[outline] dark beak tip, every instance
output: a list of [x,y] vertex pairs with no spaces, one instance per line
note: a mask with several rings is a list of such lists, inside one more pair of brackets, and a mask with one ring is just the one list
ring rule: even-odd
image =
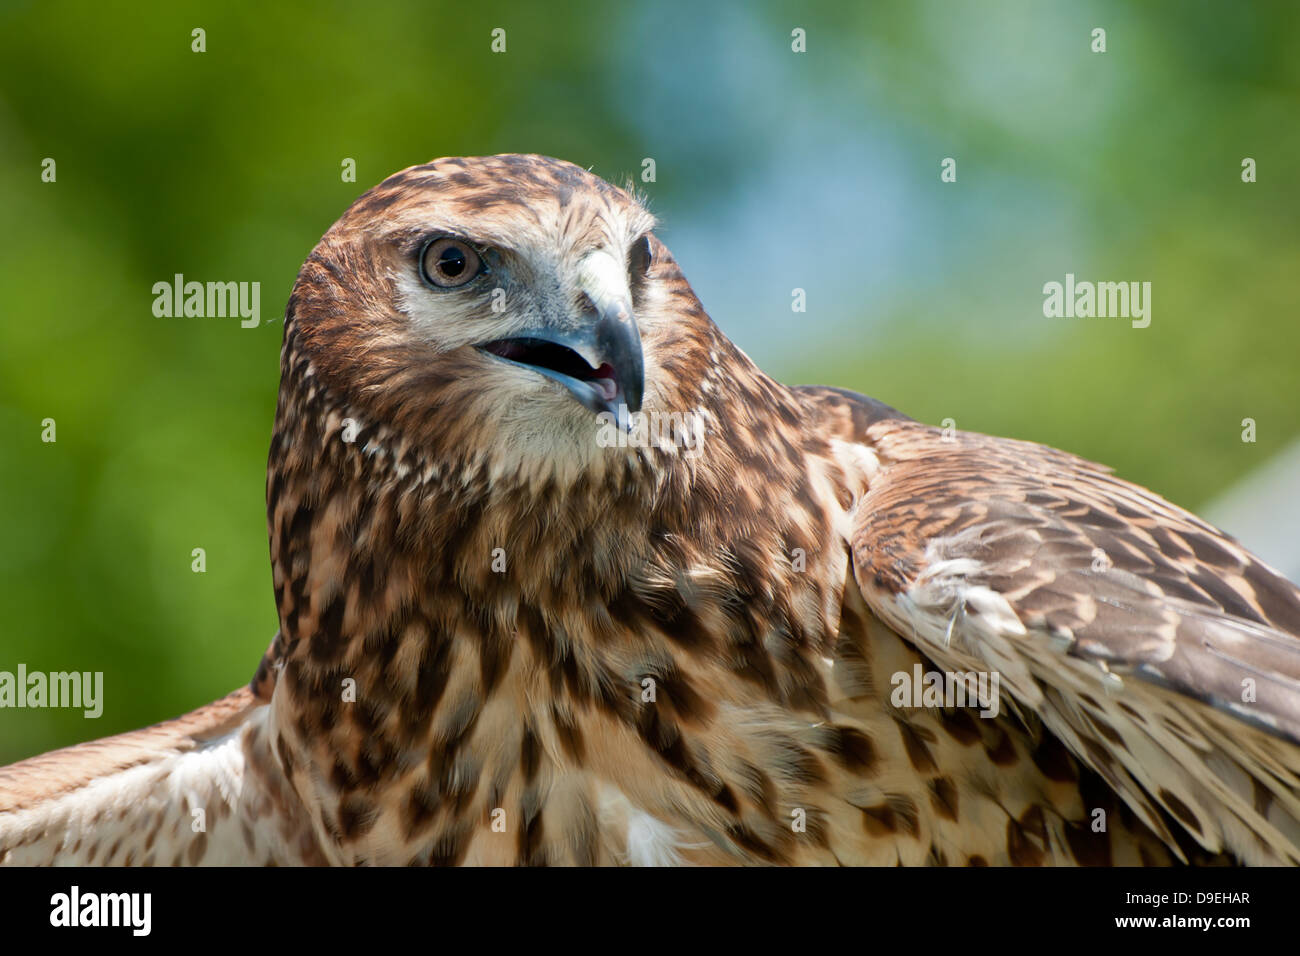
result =
[[603,356],[613,367],[623,394],[624,403],[632,414],[641,411],[644,394],[644,357],[639,331],[629,303],[619,303],[603,311],[596,324],[595,337],[597,345]]
[[636,362],[622,374],[626,374],[627,381],[620,381],[624,391],[624,400],[630,411],[636,413],[641,411],[644,398],[644,369],[640,354],[638,353]]

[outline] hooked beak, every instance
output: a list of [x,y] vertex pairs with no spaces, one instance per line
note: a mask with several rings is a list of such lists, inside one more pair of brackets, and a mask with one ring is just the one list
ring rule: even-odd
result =
[[598,306],[595,321],[576,331],[560,330],[543,327],[526,330],[520,336],[479,344],[479,349],[505,361],[528,368],[561,384],[585,407],[596,413],[611,412],[620,423],[626,422],[628,412],[635,413],[641,410],[644,386],[644,362],[639,332],[628,300],[616,299]]

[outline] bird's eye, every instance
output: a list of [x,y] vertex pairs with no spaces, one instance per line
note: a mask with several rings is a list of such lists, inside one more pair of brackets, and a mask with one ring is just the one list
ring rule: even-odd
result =
[[648,273],[653,263],[653,257],[649,234],[645,234],[634,242],[628,254],[628,264],[629,274],[634,280],[644,278]]
[[487,270],[478,252],[466,241],[451,237],[442,237],[431,240],[424,248],[421,259],[421,273],[426,282],[437,288],[455,288],[464,285]]

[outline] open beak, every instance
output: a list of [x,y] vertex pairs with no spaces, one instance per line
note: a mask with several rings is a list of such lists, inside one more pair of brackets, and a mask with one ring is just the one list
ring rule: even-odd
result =
[[585,407],[597,413],[611,412],[619,423],[626,424],[628,413],[640,412],[644,387],[644,362],[639,332],[627,300],[613,300],[598,310],[595,321],[576,331],[559,330],[543,327],[527,330],[519,336],[480,344],[477,348],[498,358],[530,369],[560,383]]

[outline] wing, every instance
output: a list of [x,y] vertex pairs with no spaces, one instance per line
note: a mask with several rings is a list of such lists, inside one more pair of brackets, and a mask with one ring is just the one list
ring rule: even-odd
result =
[[1119,479],[1099,465],[1040,445],[966,433],[948,434],[903,418],[864,398],[854,413],[870,462],[867,488],[855,505],[850,539],[856,580],[871,610],[945,670],[995,672],[1014,707],[1033,712],[1173,847],[1168,825],[1181,825],[1208,851],[1228,850],[1246,862],[1300,861],[1300,590],[1215,528],[1146,490]]
[[0,769],[0,863],[14,865],[123,865],[315,863],[324,862],[301,806],[271,755],[267,725],[270,708],[258,702],[249,689],[243,689],[180,718],[148,728],[46,754]]

